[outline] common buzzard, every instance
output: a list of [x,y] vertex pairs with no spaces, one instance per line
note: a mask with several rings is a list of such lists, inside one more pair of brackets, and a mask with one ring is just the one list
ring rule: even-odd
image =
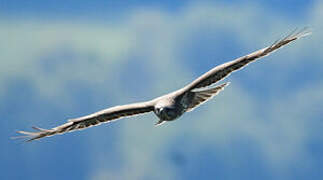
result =
[[19,131],[17,132],[25,135],[19,138],[28,138],[27,141],[31,141],[45,137],[69,132],[79,130],[109,122],[125,117],[151,112],[155,113],[159,120],[155,125],[159,125],[165,122],[174,120],[180,117],[183,113],[191,111],[203,103],[215,96],[229,84],[228,82],[214,87],[208,87],[211,85],[223,79],[234,71],[238,70],[252,62],[271,53],[293,41],[310,34],[307,28],[305,28],[299,31],[294,31],[285,38],[275,41],[272,45],[218,66],[215,67],[184,87],[180,89],[149,101],[112,107],[83,117],[68,120],[68,122],[62,125],[49,129],[44,129],[37,127],[32,127],[37,131],[33,132]]

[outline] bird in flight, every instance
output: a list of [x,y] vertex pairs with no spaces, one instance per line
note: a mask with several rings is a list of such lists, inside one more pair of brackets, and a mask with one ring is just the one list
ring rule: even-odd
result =
[[51,129],[44,129],[37,127],[32,127],[37,131],[33,132],[19,131],[17,132],[24,135],[17,138],[27,138],[27,142],[46,137],[84,129],[113,121],[125,117],[142,114],[150,112],[154,112],[159,119],[155,125],[160,125],[165,122],[174,120],[180,117],[183,113],[191,111],[203,103],[209,100],[216,95],[227,86],[229,82],[224,83],[214,87],[208,87],[211,85],[223,79],[233,72],[242,68],[252,62],[271,53],[293,41],[312,33],[306,28],[299,31],[296,30],[286,37],[276,41],[272,45],[223,64],[216,66],[184,87],[168,94],[158,97],[149,101],[130,104],[112,107],[89,115],[74,119],[71,119],[66,123]]

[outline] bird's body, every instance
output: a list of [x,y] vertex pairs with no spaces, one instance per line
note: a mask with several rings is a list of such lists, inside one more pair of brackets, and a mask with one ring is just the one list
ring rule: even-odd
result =
[[31,141],[37,139],[58,134],[79,130],[90,127],[113,121],[123,117],[131,116],[146,113],[153,111],[159,120],[156,125],[162,124],[163,122],[172,121],[178,118],[186,112],[188,112],[192,110],[216,95],[230,83],[224,83],[214,87],[209,88],[209,86],[225,78],[234,71],[238,70],[256,60],[267,55],[285,45],[293,41],[311,33],[304,29],[302,31],[296,32],[296,31],[288,36],[274,43],[270,46],[234,60],[215,67],[198,78],[186,86],[178,90],[165,95],[161,96],[149,101],[119,106],[112,107],[86,116],[74,119],[71,119],[66,123],[51,129],[44,129],[36,127],[32,127],[38,131],[34,132],[18,131],[19,133],[27,135],[25,137],[30,138],[26,141]]

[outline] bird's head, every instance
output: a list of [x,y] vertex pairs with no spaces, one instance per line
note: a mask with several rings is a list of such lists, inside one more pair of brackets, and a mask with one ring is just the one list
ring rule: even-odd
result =
[[155,113],[161,120],[170,121],[176,119],[178,116],[175,109],[170,107],[160,107],[155,109]]

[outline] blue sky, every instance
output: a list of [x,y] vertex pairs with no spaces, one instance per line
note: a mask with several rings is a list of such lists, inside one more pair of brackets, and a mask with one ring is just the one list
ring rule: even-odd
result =
[[57,1],[51,0],[47,1],[37,0],[26,1],[12,0],[2,0],[0,6],[1,13],[11,16],[31,16],[54,17],[52,18],[66,16],[77,18],[93,17],[101,19],[109,18],[109,20],[117,19],[137,8],[157,8],[171,13],[175,13],[186,7],[188,4],[201,3],[209,3],[224,4],[229,6],[233,4],[238,5],[242,5],[247,3],[260,5],[266,9],[275,10],[275,12],[281,15],[288,15],[295,18],[295,17],[300,18],[307,14],[307,12],[311,10],[316,1],[312,0],[300,0],[296,1],[290,0],[283,1],[275,0],[253,0],[245,1],[241,0],[225,1],[195,1],[191,0],[187,1],[155,0],[156,1],[140,0],[112,1],[98,0],[90,1],[80,0],[82,1],[74,0],[69,0],[62,3],[57,3]]
[[[322,30],[323,3],[319,1],[236,1],[228,2],[222,1],[124,1],[68,1],[60,3],[56,1],[0,1],[0,112],[1,116],[0,129],[0,157],[1,179],[88,179],[92,180],[109,179],[300,179],[322,179],[322,165],[323,138],[321,134],[323,97],[322,74]],[[264,47],[298,27],[309,26],[313,28],[313,35],[300,40],[226,78],[232,83],[226,89],[213,99],[192,112],[185,114],[179,119],[156,128],[152,125],[158,120],[153,114],[130,118],[78,132],[48,138],[26,144],[11,140],[17,130],[28,130],[33,125],[49,128],[62,124],[68,119],[85,115],[111,106],[150,99],[181,87],[216,65],[220,64]]]

